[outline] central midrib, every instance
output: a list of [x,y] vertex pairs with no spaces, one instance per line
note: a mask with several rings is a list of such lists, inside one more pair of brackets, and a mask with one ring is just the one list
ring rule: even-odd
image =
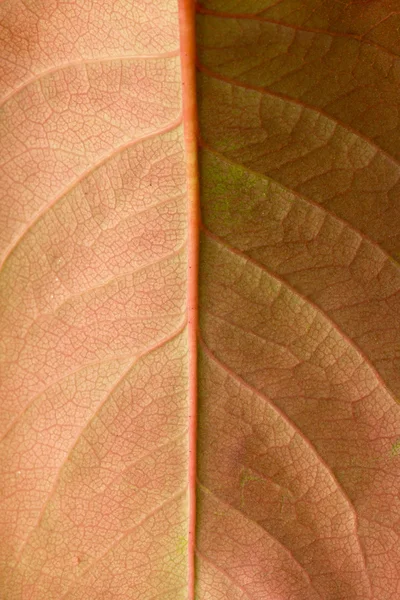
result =
[[188,208],[188,290],[187,294],[188,350],[188,414],[189,418],[188,461],[188,600],[195,599],[196,493],[196,453],[197,431],[197,340],[198,306],[199,228],[200,222],[198,165],[197,160],[197,117],[195,61],[196,53],[195,30],[195,6],[193,0],[179,0],[179,19],[181,58],[183,111],[186,164]]

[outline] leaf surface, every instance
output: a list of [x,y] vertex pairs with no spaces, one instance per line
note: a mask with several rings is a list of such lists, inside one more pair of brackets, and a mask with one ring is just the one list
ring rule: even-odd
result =
[[390,2],[348,3],[243,1],[202,1],[197,22],[199,75],[200,171],[202,208],[199,406],[199,586],[201,598],[304,599],[397,599],[400,590],[398,537],[399,493],[399,463],[391,449],[399,433],[399,318],[400,280],[398,228],[399,190],[397,95],[398,49],[384,36],[397,17]]
[[[400,72],[399,9],[397,1],[204,0],[197,6],[197,93],[194,84],[193,3],[187,0],[74,2],[5,0],[1,5],[0,116],[1,137],[0,202],[0,599],[10,600],[396,600],[400,596],[399,499],[400,377],[400,258],[398,89]],[[198,99],[198,168],[194,149]],[[197,215],[199,183],[201,224]]]
[[187,203],[182,118],[178,18],[175,2],[134,2],[61,3],[8,1],[1,5],[3,72],[1,202],[1,343],[2,365],[1,408],[1,597],[8,600],[94,598],[186,598],[187,560],[187,407],[186,280]]

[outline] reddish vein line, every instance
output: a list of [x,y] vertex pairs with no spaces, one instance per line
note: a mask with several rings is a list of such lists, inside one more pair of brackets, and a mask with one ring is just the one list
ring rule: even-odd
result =
[[296,30],[303,32],[325,35],[335,37],[340,37],[354,39],[360,41],[363,35],[359,34],[352,34],[341,32],[331,31],[324,29],[314,28],[310,28],[306,26],[293,24],[289,22],[281,21],[260,15],[259,13],[245,13],[225,12],[207,8],[197,4],[197,13],[201,15],[224,19],[239,20],[247,20],[275,25]]
[[11,578],[17,567],[21,562],[22,557],[26,547],[33,535],[39,528],[43,520],[46,511],[58,488],[64,470],[77,446],[84,434],[99,415],[103,407],[105,406],[112,396],[124,382],[129,374],[138,364],[145,357],[161,348],[180,335],[187,324],[183,321],[176,330],[166,336],[151,346],[146,348],[141,352],[137,352],[135,356],[129,365],[115,381],[100,402],[99,402],[82,429],[74,440],[71,446],[68,450],[61,464],[43,505],[42,506],[35,524],[21,545],[19,550],[16,556],[16,560],[13,571],[9,573],[9,578]]
[[[284,101],[298,106],[305,110],[312,111],[324,117],[365,142],[372,147],[377,152],[382,154],[392,163],[398,168],[400,165],[400,161],[396,156],[391,154],[381,146],[372,138],[360,131],[354,128],[348,123],[327,111],[329,110],[311,104],[293,96],[276,91],[271,87],[246,83],[240,80],[241,75],[236,79],[225,76],[216,71],[212,70],[198,61],[197,62],[197,70],[210,78],[221,81],[232,86],[257,92],[264,96],[274,97]],[[344,95],[338,98],[343,99]]]
[[323,214],[325,218],[330,217],[334,220],[350,230],[364,242],[373,246],[377,249],[379,253],[383,254],[388,261],[400,268],[400,264],[395,257],[375,240],[361,229],[329,208],[324,204],[317,201],[310,197],[300,193],[293,187],[286,185],[279,180],[270,176],[269,174],[252,168],[246,164],[231,158],[213,147],[201,137],[199,132],[199,148],[205,150],[214,155],[222,161],[229,164],[239,167],[245,171],[267,181],[272,182],[277,186],[291,195],[291,202],[296,198],[307,205],[315,208]]
[[78,177],[68,184],[68,186],[61,192],[48,204],[39,209],[25,228],[18,234],[18,238],[9,245],[3,258],[0,257],[0,272],[5,264],[18,246],[25,237],[47,212],[54,208],[54,206],[67,196],[70,192],[80,185],[86,178],[90,176],[101,167],[114,158],[125,151],[139,144],[160,136],[165,133],[170,132],[177,128],[181,125],[181,115],[172,122],[167,124],[157,131],[152,131],[136,138],[130,140],[115,148],[110,152],[104,156],[97,162],[91,165],[78,175]]
[[164,59],[180,56],[178,51],[169,51],[157,55],[155,54],[142,55],[110,56],[100,57],[92,59],[86,58],[79,59],[55,65],[35,74],[23,81],[16,87],[0,99],[0,108],[12,98],[25,88],[32,84],[42,80],[49,75],[56,73],[60,71],[75,67],[86,66],[93,64],[106,64],[112,62],[120,62],[124,61]]
[[266,17],[259,14],[245,13],[228,13],[206,8],[198,4],[197,9],[198,14],[218,18],[237,20],[249,20],[254,22],[265,23],[291,29],[297,32],[301,32],[324,35],[332,37],[345,38],[359,42],[361,44],[365,44],[373,47],[399,60],[399,54],[392,51],[388,48],[366,37],[370,31],[382,22],[397,13],[392,13],[380,22],[375,25],[369,30],[363,33],[350,33],[318,28],[312,28],[305,25],[298,25]]
[[[307,438],[295,422],[272,400],[260,390],[249,383],[239,374],[235,372],[225,363],[217,357],[214,353],[207,345],[201,334],[199,332],[199,342],[203,349],[210,359],[214,362],[226,373],[248,391],[264,401],[299,437],[311,453],[317,460],[321,464],[324,471],[330,478],[346,504],[353,518],[354,533],[356,537],[365,574],[372,595],[372,587],[367,565],[366,552],[360,538],[358,513],[346,490],[341,484],[334,471],[325,460],[311,440]],[[201,486],[230,508],[237,511],[249,521],[258,525],[251,517],[241,510],[239,510],[225,501],[199,481]],[[311,577],[305,567],[300,563],[291,550],[282,545],[282,546],[305,573],[311,586],[315,589],[312,583]],[[266,530],[264,530],[269,536],[280,544],[282,543]]]
[[364,350],[353,340],[325,310],[309,297],[299,290],[293,285],[282,275],[272,270],[265,264],[252,257],[244,251],[228,243],[225,239],[214,233],[201,223],[200,226],[205,236],[226,249],[231,253],[246,261],[267,274],[267,276],[278,281],[281,285],[303,301],[305,305],[310,306],[329,323],[330,327],[344,339],[348,346],[352,348],[369,368],[378,383],[386,392],[391,399],[398,405],[398,401],[393,392]]
[[198,130],[197,117],[195,57],[196,53],[195,28],[195,5],[193,0],[179,0],[179,16],[182,80],[183,108],[187,174],[188,212],[188,341],[189,363],[188,367],[189,387],[189,446],[188,471],[188,600],[194,600],[195,596],[196,494],[196,452],[197,430],[197,335],[198,313],[198,282],[200,213],[199,208],[199,186],[197,160],[197,134]]
[[80,580],[88,573],[92,570],[94,566],[98,566],[112,551],[120,545],[122,541],[135,531],[140,528],[153,517],[154,517],[165,508],[177,500],[185,493],[186,488],[180,489],[171,496],[158,505],[141,520],[130,528],[126,530],[110,544],[104,553],[95,558],[85,571],[84,570],[81,574],[67,589],[61,597],[60,600],[64,600],[72,592],[75,585]]
[[197,554],[201,560],[210,564],[213,569],[218,572],[222,574],[224,578],[226,578],[235,588],[239,590],[250,600],[252,600],[251,596],[246,592],[245,588],[241,585],[221,567],[205,555],[198,551],[197,550]]

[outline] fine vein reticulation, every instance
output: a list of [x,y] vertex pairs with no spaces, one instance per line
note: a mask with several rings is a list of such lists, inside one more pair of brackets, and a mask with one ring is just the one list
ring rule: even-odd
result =
[[1,375],[0,448],[0,596],[8,600],[93,598],[187,598],[188,546],[188,421],[187,282],[188,244],[187,210],[188,180],[185,155],[178,7],[172,2],[93,1],[90,5],[9,1],[1,3],[2,42],[1,71],[0,330]]
[[[393,450],[400,426],[398,359],[400,282],[398,232],[399,215],[397,117],[391,120],[388,107],[395,95],[399,52],[383,38],[399,17],[391,3],[337,3],[266,1],[203,0],[198,7],[197,40],[200,164],[202,226],[200,282],[199,456],[198,567],[199,597],[361,599],[396,598],[399,593],[397,526],[399,467]],[[264,545],[249,541],[253,525]],[[240,524],[242,542],[234,529]]]
[[177,0],[108,0],[76,1],[4,0],[0,5],[0,599],[15,600],[397,600],[400,596],[400,449],[400,289],[399,0]]

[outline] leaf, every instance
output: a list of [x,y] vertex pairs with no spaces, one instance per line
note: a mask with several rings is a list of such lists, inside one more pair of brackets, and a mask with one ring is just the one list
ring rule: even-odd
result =
[[[5,0],[0,6],[1,50],[0,351],[1,370],[0,403],[0,598],[7,600],[248,600],[396,600],[400,595],[399,552],[400,327],[398,82],[399,76],[398,3],[394,0],[333,1],[311,0],[203,0],[197,8],[197,97],[194,82],[193,4],[190,0],[73,2]],[[199,148],[196,160],[197,116]]]

